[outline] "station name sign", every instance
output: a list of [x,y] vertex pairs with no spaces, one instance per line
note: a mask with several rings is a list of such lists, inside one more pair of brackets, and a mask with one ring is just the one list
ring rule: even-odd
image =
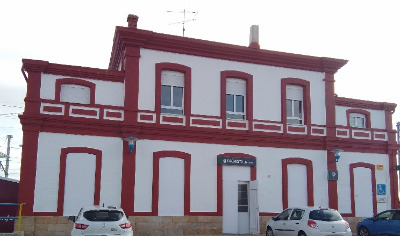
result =
[[228,157],[218,156],[218,165],[227,165],[246,166],[250,166],[248,167],[256,166],[256,158],[244,158],[232,157]]

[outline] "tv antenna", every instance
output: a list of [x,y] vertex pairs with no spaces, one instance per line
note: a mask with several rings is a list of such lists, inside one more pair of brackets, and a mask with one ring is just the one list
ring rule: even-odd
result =
[[[185,9],[182,11],[177,12],[173,11],[166,11],[169,13],[178,13],[182,14],[183,12],[183,21],[180,21],[172,23],[169,25],[176,24],[182,24],[182,29],[183,37],[185,37],[185,23],[192,22],[192,21],[196,21],[195,17],[197,16],[198,12],[194,11],[189,11]],[[186,14],[191,14],[192,16],[192,18],[190,19],[186,19]]]

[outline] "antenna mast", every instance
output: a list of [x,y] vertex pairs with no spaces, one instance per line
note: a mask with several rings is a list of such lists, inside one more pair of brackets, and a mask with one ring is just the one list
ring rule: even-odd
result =
[[[170,11],[166,11],[169,13],[183,13],[183,21],[175,22],[176,23],[172,23],[169,25],[174,24],[182,24],[182,29],[183,37],[185,37],[185,23],[192,21],[195,21],[196,19],[194,17],[196,17],[198,13],[199,12],[193,11],[188,11],[185,9],[182,11],[178,12]],[[186,14],[194,14],[194,15],[193,18],[187,20],[186,19]]]

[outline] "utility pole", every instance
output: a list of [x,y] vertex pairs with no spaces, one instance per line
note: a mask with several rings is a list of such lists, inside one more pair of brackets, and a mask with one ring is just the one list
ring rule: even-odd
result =
[[5,178],[8,178],[9,163],[10,155],[10,146],[11,138],[13,138],[13,136],[11,135],[7,135],[7,149],[6,158],[5,173]]

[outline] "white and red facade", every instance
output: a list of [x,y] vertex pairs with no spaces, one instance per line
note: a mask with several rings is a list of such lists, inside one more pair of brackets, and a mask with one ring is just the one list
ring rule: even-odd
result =
[[[259,216],[272,216],[292,205],[324,206],[338,209],[346,217],[362,217],[383,210],[399,207],[397,173],[395,169],[397,146],[391,120],[396,104],[364,101],[338,97],[334,94],[334,75],[347,61],[343,60],[299,55],[262,50],[256,47],[244,47],[161,34],[136,28],[134,23],[129,27],[117,27],[109,66],[107,70],[55,64],[44,61],[23,59],[23,68],[27,83],[26,109],[20,117],[24,133],[20,187],[20,202],[26,203],[23,214],[27,216],[71,216],[83,204],[119,205],[129,216],[221,216],[223,233],[240,233],[237,223],[241,216],[237,211],[237,183],[249,183],[250,189],[256,190],[255,205],[259,207]],[[184,74],[183,111],[181,115],[162,113],[161,108],[162,71],[174,71]],[[226,100],[227,82],[229,78],[244,80],[245,86],[245,120],[227,119]],[[286,111],[287,85],[302,87],[303,121],[300,125],[288,124]],[[85,88],[85,102],[65,102],[62,96],[82,96],[78,94],[62,94],[63,85]],[[229,166],[218,163],[218,156],[256,159],[256,166]],[[365,115],[365,128],[351,128],[349,118],[352,113]],[[132,153],[123,139],[131,136],[138,138]],[[338,170],[339,180],[327,180],[328,170]],[[343,149],[340,160],[336,162],[332,149]],[[377,185],[386,185],[385,194],[377,193]],[[371,196],[360,198],[360,194]]]

